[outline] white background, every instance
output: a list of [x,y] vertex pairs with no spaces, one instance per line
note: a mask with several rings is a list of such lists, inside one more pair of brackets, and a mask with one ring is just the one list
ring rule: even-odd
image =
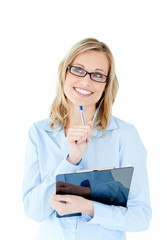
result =
[[135,125],[148,152],[148,168],[153,216],[149,230],[141,233],[127,233],[128,239],[166,239],[166,209],[167,195],[166,190],[167,176],[166,172],[167,164],[166,150],[167,122],[166,106],[167,100],[166,88],[167,76],[166,62],[167,50],[167,39],[166,32],[167,14],[166,1],[159,0],[155,1],[120,0],[114,1],[110,0],[58,1],[31,1],[17,0],[13,1],[4,0],[0,2],[0,111],[0,150],[1,171],[0,178],[0,212],[1,222],[0,239],[21,239],[28,240],[34,238],[39,224],[26,217],[23,208],[21,192],[25,151],[28,129],[33,122],[49,117],[49,108],[55,95],[55,89],[58,65],[68,50],[77,42],[86,37],[94,37],[108,44],[112,51],[115,58],[117,76],[120,84],[120,88],[113,109],[113,115],[118,117]]

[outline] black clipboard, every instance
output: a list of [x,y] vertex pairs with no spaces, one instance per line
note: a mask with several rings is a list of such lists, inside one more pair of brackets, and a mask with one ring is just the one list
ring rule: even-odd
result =
[[[99,202],[104,204],[111,205],[126,207],[132,178],[134,169],[133,167],[123,167],[121,168],[109,168],[101,169],[85,170],[77,171],[76,173],[60,174],[56,176],[56,194],[67,194],[81,196],[87,199]],[[80,216],[81,213],[70,214],[62,216],[57,213],[57,217],[65,217]]]

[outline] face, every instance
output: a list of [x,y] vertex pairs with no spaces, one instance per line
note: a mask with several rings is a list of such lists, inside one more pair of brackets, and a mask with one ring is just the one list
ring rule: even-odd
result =
[[[65,83],[64,86],[64,92],[67,98],[69,104],[73,104],[79,106],[90,106],[95,107],[95,105],[99,100],[100,99],[105,88],[106,83],[102,83],[96,82],[91,79],[89,74],[88,74],[84,77],[80,77],[73,75],[67,70]],[[79,67],[91,73],[91,72],[95,72],[103,74],[107,76],[108,74],[109,67],[109,63],[107,57],[104,53],[96,51],[90,50],[89,50],[82,53],[76,57],[73,61],[71,65],[74,66]]]

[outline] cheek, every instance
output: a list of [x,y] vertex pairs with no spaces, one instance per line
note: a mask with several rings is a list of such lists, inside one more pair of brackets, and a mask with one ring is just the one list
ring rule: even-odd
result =
[[72,91],[73,81],[68,75],[65,80],[63,90],[66,97],[68,98],[68,95],[69,97]]
[[66,76],[63,89],[64,91],[68,89],[68,87],[70,80],[68,77],[69,76]]
[[105,89],[106,83],[105,85],[100,87],[98,92],[99,92],[97,101],[99,101],[100,100],[102,96],[105,91]]
[[103,86],[99,86],[99,89],[98,87],[97,92],[99,92],[99,95],[102,95],[105,90],[105,85]]
[[66,97],[67,97],[68,93],[68,86],[66,82],[64,84],[63,90]]
[[66,87],[66,88],[73,85],[74,81],[72,76],[68,74],[67,73],[66,78],[64,83],[64,87]]

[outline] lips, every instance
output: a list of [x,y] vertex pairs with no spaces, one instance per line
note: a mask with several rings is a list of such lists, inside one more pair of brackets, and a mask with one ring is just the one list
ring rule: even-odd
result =
[[74,87],[74,90],[78,93],[83,95],[88,96],[92,94],[93,94],[93,92],[89,90],[76,87]]

